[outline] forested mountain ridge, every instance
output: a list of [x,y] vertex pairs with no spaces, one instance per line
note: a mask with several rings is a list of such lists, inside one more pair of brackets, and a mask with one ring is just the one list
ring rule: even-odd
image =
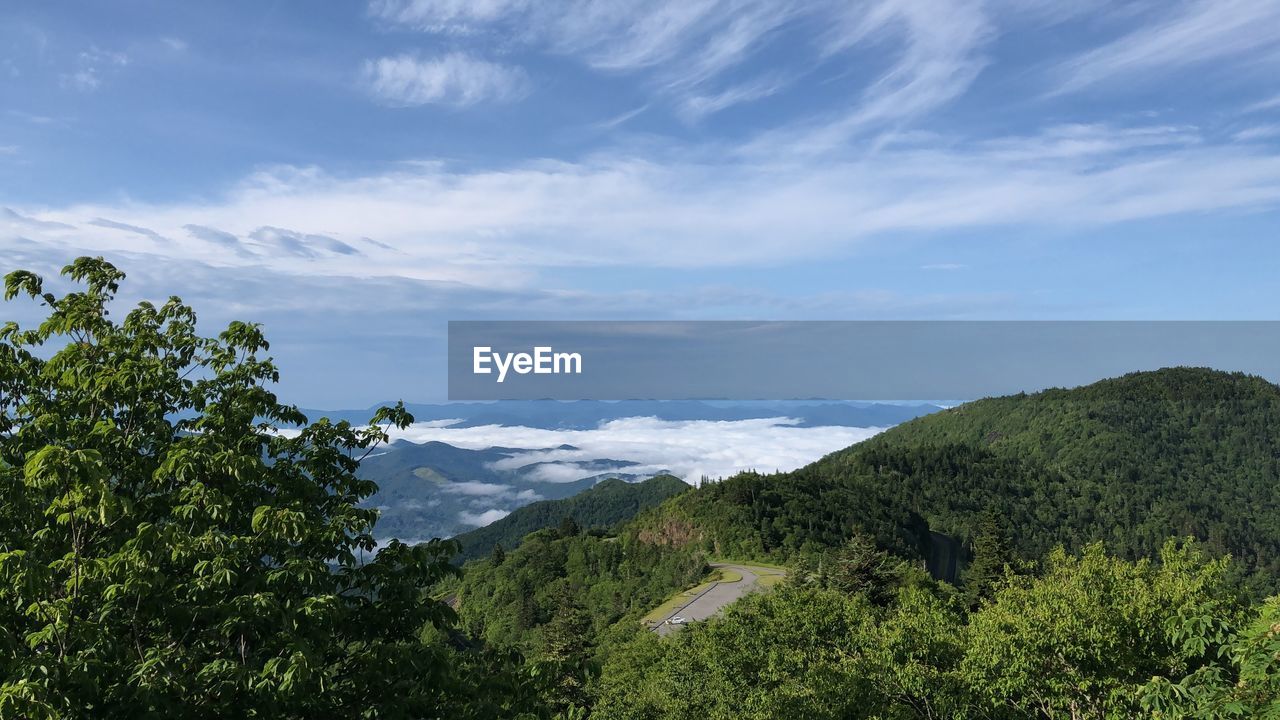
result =
[[615,478],[607,479],[582,492],[567,498],[535,502],[520,508],[503,518],[483,527],[455,536],[462,548],[454,561],[461,562],[489,555],[497,545],[508,551],[518,546],[526,535],[538,530],[555,526],[568,517],[584,530],[604,529],[630,519],[642,510],[655,506],[667,498],[690,489],[682,480],[669,475],[660,475],[640,482],[631,483]]
[[858,529],[900,555],[921,557],[929,550],[928,529],[971,540],[979,515],[990,510],[1001,516],[1018,554],[1037,558],[1059,543],[1075,549],[1097,539],[1126,558],[1152,555],[1169,535],[1195,535],[1213,552],[1229,552],[1252,570],[1265,570],[1274,583],[1280,568],[1280,388],[1258,377],[1194,368],[1171,368],[1132,374],[1078,388],[980,400],[912,421],[790,473],[767,476],[746,473],[672,500],[642,519],[648,537],[666,542],[699,544],[714,554],[782,558],[840,544]]
[[[1072,389],[1052,389],[1029,395],[1023,394],[978,400],[900,425],[866,442],[833,454],[828,459],[849,455],[856,448],[895,445],[935,445],[958,444],[984,446],[1062,467],[1113,469],[1138,452],[1156,463],[1151,472],[1178,472],[1183,465],[1243,466],[1266,459],[1274,472],[1280,465],[1280,387],[1260,377],[1201,368],[1178,367],[1146,372],[1137,372]],[[1135,442],[1145,443],[1145,449],[1134,447]],[[1202,452],[1211,444],[1213,453]]]

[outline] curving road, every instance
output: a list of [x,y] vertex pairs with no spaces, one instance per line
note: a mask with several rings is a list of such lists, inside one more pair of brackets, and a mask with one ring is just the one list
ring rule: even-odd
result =
[[712,567],[731,570],[741,575],[741,579],[733,582],[717,582],[663,618],[661,622],[651,628],[660,635],[667,635],[682,626],[667,623],[671,617],[679,616],[691,621],[705,620],[747,594],[761,588],[759,580],[761,575],[772,575],[785,576],[785,571],[753,566],[749,567],[723,563],[711,563]]

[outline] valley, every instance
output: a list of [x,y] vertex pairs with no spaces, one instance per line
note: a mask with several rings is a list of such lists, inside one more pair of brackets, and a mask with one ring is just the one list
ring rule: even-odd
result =
[[[381,513],[377,531],[380,539],[424,540],[451,537],[491,523],[530,503],[573,497],[609,478],[632,482],[672,473],[691,485],[732,473],[743,467],[794,467],[902,420],[939,410],[935,405],[826,402],[769,403],[651,402],[592,402],[513,401],[509,402],[411,406],[416,424],[397,433],[397,440],[364,460],[359,473],[378,485],[378,491],[364,502]],[[348,420],[368,411],[308,411],[312,416]]]

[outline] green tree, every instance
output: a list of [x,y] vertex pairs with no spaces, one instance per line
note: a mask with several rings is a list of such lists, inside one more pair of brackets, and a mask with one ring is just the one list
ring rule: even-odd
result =
[[[1155,677],[1141,691],[1142,708],[1152,717],[1173,720],[1226,720],[1236,718],[1280,718],[1280,596],[1269,598],[1223,650],[1221,662],[1204,665],[1178,682],[1164,677]],[[1192,615],[1178,618],[1174,626],[1185,642],[1212,646],[1219,641],[1217,623],[1205,623],[1203,618]]]
[[992,601],[971,617],[969,644],[960,669],[967,684],[994,709],[1004,707],[1032,717],[1108,718],[1140,716],[1143,687],[1154,677],[1182,678],[1199,667],[1212,664],[1220,655],[1243,611],[1238,589],[1229,579],[1227,560],[1209,560],[1194,543],[1167,542],[1157,563],[1147,559],[1132,563],[1106,555],[1100,544],[1090,545],[1078,558],[1059,549],[1050,555],[1043,576],[1019,579],[998,589]]
[[971,607],[976,607],[983,601],[990,598],[997,584],[1005,575],[1013,561],[1010,545],[1002,520],[998,512],[988,509],[980,515],[973,543],[973,559],[965,574],[965,595]]
[[964,718],[984,715],[972,707],[969,693],[958,670],[965,649],[962,618],[955,608],[923,587],[913,586],[902,589],[891,609],[875,628],[874,639],[866,651],[868,673],[885,698],[885,717],[940,718]]
[[863,595],[850,596],[838,591],[807,586],[784,585],[770,592],[752,594],[727,608],[723,615],[688,627],[672,637],[660,640],[646,632],[607,660],[593,717],[606,719],[755,720],[826,720],[885,717],[885,697],[868,671],[867,652],[872,645],[876,610]]
[[279,403],[268,387],[279,379],[258,326],[235,322],[214,339],[197,334],[195,312],[176,297],[159,306],[144,301],[115,324],[108,311],[124,274],[102,259],[79,258],[62,273],[83,288],[57,296],[34,274],[20,270],[5,277],[5,299],[28,296],[47,307],[47,317],[34,329],[7,323],[0,332],[0,512],[0,717],[49,718],[431,717],[457,714],[443,650],[419,640],[420,629],[448,624],[453,612],[424,591],[451,572],[449,543],[434,542],[412,547],[393,542],[374,557],[374,512],[357,504],[376,489],[355,474],[360,458],[387,439],[386,426],[411,422],[403,407],[379,409],[368,427],[306,419],[296,408]]
[[850,595],[865,594],[873,603],[884,606],[896,595],[900,583],[904,580],[905,569],[900,561],[877,547],[873,539],[862,533],[856,533],[839,549],[823,551],[811,556],[802,556],[796,564],[795,577],[797,582],[840,591]]
[[490,559],[492,566],[496,567],[501,565],[506,560],[506,552],[502,545],[499,543],[494,545]]
[[567,583],[561,583],[552,617],[541,629],[542,646],[539,659],[541,671],[550,678],[547,699],[549,705],[556,710],[567,713],[584,707],[587,702],[587,684],[593,674],[588,655],[590,650],[591,618],[573,588]]
[[560,522],[558,527],[558,531],[561,537],[575,537],[581,532],[581,528],[571,515],[565,515]]

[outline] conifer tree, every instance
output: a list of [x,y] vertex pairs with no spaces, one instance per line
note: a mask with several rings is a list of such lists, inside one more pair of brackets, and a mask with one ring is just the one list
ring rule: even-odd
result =
[[973,542],[973,559],[965,574],[965,596],[972,608],[991,597],[999,581],[1005,576],[1007,569],[1014,561],[1003,520],[995,510],[985,510],[979,517],[977,530]]

